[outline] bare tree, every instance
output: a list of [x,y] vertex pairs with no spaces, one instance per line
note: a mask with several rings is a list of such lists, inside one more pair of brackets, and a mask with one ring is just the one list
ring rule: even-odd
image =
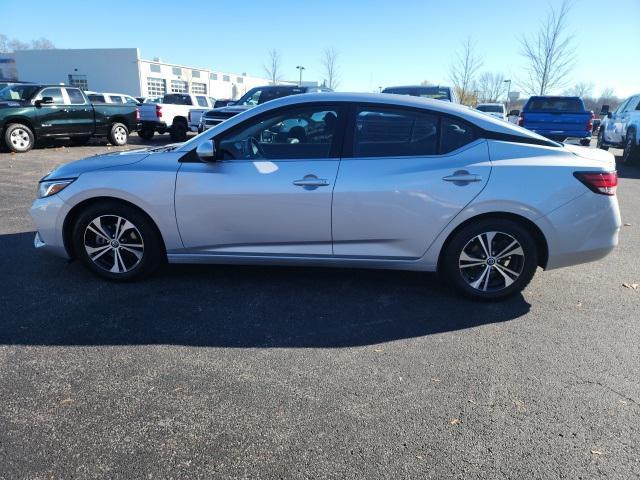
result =
[[269,60],[268,64],[264,65],[264,70],[267,76],[270,80],[272,84],[277,84],[281,79],[281,60],[279,52],[275,49],[271,49],[269,52]]
[[324,49],[322,60],[321,60],[324,71],[324,84],[329,88],[336,89],[339,84],[339,72],[337,64],[337,59],[339,54],[333,47]]
[[568,14],[570,10],[570,4],[567,0],[563,0],[559,10],[552,8],[535,36],[521,39],[521,53],[527,63],[526,70],[526,78],[520,82],[523,88],[530,94],[544,95],[565,85],[567,77],[573,65],[575,58],[575,50],[572,44],[574,38],[566,33]]
[[583,97],[590,97],[593,91],[594,85],[592,82],[579,82],[572,87],[566,91],[566,94],[574,96]]
[[475,99],[475,79],[478,71],[482,64],[482,59],[476,54],[474,46],[470,38],[466,38],[468,39],[463,43],[462,48],[457,54],[450,66],[450,78],[458,95],[460,102],[466,105],[471,105]]
[[34,49],[41,49],[39,50],[48,49],[54,49],[56,48],[52,41],[46,38],[42,37],[38,38],[40,39],[36,39],[31,42],[31,48]]
[[497,102],[505,93],[504,78],[504,74],[498,72],[494,73],[490,72],[484,72],[479,78],[477,84],[477,89],[479,93],[479,99],[483,102]]
[[8,43],[8,47],[9,51],[13,52],[21,50],[26,50],[30,49],[30,45],[17,39],[10,39]]

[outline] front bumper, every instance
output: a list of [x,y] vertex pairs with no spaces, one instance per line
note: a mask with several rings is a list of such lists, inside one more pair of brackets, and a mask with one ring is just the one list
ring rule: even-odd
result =
[[71,208],[57,195],[53,196],[35,200],[30,208],[29,213],[37,228],[36,235],[34,239],[34,247],[40,250],[46,251],[63,258],[70,258],[64,243],[63,232],[64,219]]

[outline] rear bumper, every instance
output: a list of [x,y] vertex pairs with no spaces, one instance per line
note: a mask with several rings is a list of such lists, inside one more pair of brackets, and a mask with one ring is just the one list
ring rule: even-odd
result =
[[167,130],[167,124],[164,122],[158,121],[154,121],[142,120],[141,123],[140,129]]
[[599,260],[607,255],[617,246],[619,231],[622,224],[617,197],[596,194],[589,191],[542,218],[550,229],[543,229],[547,240],[549,253],[546,269],[552,269]]

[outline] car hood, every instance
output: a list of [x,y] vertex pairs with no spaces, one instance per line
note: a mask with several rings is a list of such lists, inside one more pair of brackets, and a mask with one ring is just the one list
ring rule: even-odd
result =
[[136,163],[140,161],[149,155],[149,149],[142,149],[123,152],[117,152],[98,155],[61,165],[50,172],[43,179],[75,178],[87,172]]
[[221,114],[225,116],[233,116],[239,113],[243,112],[247,110],[252,107],[241,105],[234,105],[230,106],[226,106],[207,111],[206,117],[214,117]]

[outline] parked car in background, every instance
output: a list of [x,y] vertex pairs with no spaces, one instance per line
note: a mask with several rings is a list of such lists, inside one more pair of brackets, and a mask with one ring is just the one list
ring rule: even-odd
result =
[[598,133],[597,142],[598,148],[605,150],[611,147],[624,149],[622,158],[624,163],[637,165],[640,164],[640,94],[636,94],[623,101],[616,109],[615,111],[611,112],[608,105],[603,106],[602,113],[604,116]]
[[227,106],[204,112],[201,116],[201,120],[198,127],[198,131],[201,132],[218,124],[242,112],[271,100],[288,96],[293,95],[309,93],[329,92],[333,91],[327,87],[308,86],[283,85],[266,86],[256,87],[246,92],[239,100],[231,102]]
[[135,97],[138,102],[141,103],[161,103],[163,98],[162,96],[156,96],[154,97]]
[[77,258],[87,269],[108,280],[128,280],[148,274],[167,260],[173,263],[237,263],[305,265],[438,271],[460,292],[476,299],[497,300],[522,291],[539,268],[552,269],[597,260],[607,255],[617,244],[621,222],[616,194],[617,179],[614,158],[609,152],[559,144],[534,133],[460,105],[396,95],[324,93],[288,96],[257,106],[180,145],[93,157],[56,168],[38,183],[38,198],[29,210],[37,228],[35,246],[66,258]]
[[230,105],[235,103],[236,102],[232,99],[217,99],[214,104],[214,108],[219,108]]
[[460,103],[453,88],[446,86],[397,86],[395,87],[388,87],[382,90],[381,93],[397,94],[413,96],[438,100],[448,101],[454,103]]
[[125,103],[128,104],[138,104],[142,103],[137,99],[129,95],[116,93],[95,92],[89,91],[84,92],[92,103],[98,103],[121,104]]
[[8,86],[0,91],[0,129],[5,146],[15,153],[26,152],[33,148],[37,140],[65,137],[70,138],[73,143],[79,145],[87,143],[91,137],[106,137],[114,146],[127,144],[129,133],[139,128],[139,111],[137,105],[125,104],[92,104],[80,88],[58,85],[21,84]]
[[213,108],[213,101],[206,95],[182,93],[168,93],[164,95],[161,103],[143,103],[140,108],[142,125],[139,135],[143,139],[148,140],[152,138],[156,132],[162,134],[169,132],[171,139],[175,142],[181,142],[186,140],[189,129],[189,113],[193,108],[202,107],[209,109]]
[[481,103],[476,106],[475,109],[484,113],[506,121],[507,120],[506,111],[504,104],[500,103]]
[[588,146],[591,140],[593,128],[593,112],[586,110],[581,97],[563,96],[531,96],[524,106],[517,123],[521,126],[553,140],[562,141],[569,139],[578,139],[583,146]]

